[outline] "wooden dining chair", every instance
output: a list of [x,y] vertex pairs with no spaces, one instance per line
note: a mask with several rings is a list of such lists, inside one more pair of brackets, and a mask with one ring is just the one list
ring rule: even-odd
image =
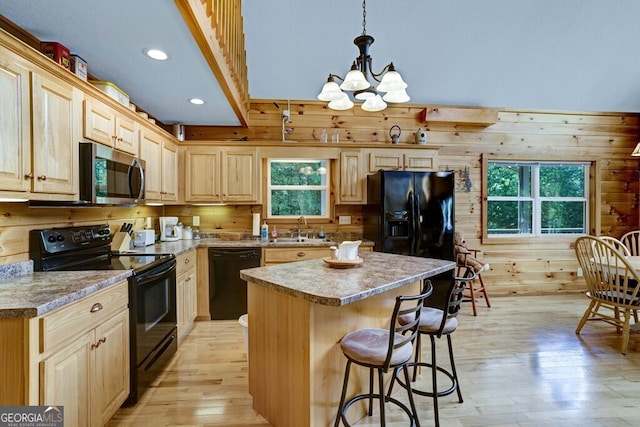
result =
[[640,308],[640,298],[639,291],[640,275],[629,263],[622,252],[602,238],[594,236],[584,236],[577,239],[575,243],[575,252],[583,273],[587,286],[586,296],[591,300],[576,329],[576,334],[580,334],[582,328],[588,320],[598,320],[614,325],[622,334],[622,353],[626,355],[630,331],[640,332],[639,324],[630,325],[630,319],[634,312]]
[[626,256],[630,256],[632,255],[629,248],[620,240],[614,237],[610,236],[599,236],[600,239],[610,244],[625,255]]
[[625,234],[620,238],[621,243],[627,248],[632,256],[640,256],[640,230],[635,230],[637,231],[632,231]]

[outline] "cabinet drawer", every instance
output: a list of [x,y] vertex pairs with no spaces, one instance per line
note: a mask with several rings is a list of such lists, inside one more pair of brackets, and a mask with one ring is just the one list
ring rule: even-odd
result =
[[56,310],[41,317],[40,324],[39,349],[40,353],[51,350],[57,347],[67,345],[69,340],[73,340],[84,332],[92,329],[105,322],[124,309],[128,309],[128,284],[125,280]]
[[191,269],[196,267],[196,251],[192,250],[188,252],[180,255],[176,257],[176,274],[177,276]]
[[328,247],[302,247],[298,248],[272,248],[264,249],[264,264],[275,263],[283,263],[318,258],[328,257],[330,254]]

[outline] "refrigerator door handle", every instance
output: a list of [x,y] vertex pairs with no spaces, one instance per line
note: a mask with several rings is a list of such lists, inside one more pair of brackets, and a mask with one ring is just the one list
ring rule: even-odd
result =
[[410,191],[408,195],[408,206],[410,214],[409,223],[410,223],[409,228],[409,255],[411,256],[415,255],[415,247],[417,235],[416,236],[415,219],[416,215],[415,204],[415,195],[413,191]]
[[418,251],[420,247],[421,233],[421,219],[420,202],[419,195],[417,192],[414,197],[414,204],[413,208],[414,216],[413,220],[414,222],[414,247],[413,249],[414,255],[418,255]]

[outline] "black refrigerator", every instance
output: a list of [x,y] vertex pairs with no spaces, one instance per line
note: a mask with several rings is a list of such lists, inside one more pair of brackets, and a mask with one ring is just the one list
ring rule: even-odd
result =
[[[374,250],[382,252],[413,256],[455,260],[454,241],[454,196],[455,176],[453,171],[416,172],[398,171],[380,171],[367,177],[367,204],[363,210],[363,237],[375,243]],[[435,287],[441,289],[440,283],[449,285],[454,272],[452,271],[435,277],[432,281]]]

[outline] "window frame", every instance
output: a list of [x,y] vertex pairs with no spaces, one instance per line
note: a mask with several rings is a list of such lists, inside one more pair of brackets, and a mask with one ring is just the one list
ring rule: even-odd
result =
[[[521,243],[526,239],[543,240],[547,239],[557,241],[562,239],[573,241],[578,237],[584,235],[579,233],[573,234],[535,234],[540,228],[541,215],[540,211],[541,201],[553,201],[550,197],[535,197],[538,193],[539,176],[536,174],[533,179],[532,186],[533,196],[529,198],[535,204],[537,199],[538,205],[531,207],[534,211],[533,218],[533,233],[521,234],[505,234],[497,235],[488,233],[488,204],[489,200],[488,189],[488,169],[491,162],[517,163],[546,164],[560,163],[567,164],[581,164],[587,166],[585,181],[586,191],[584,200],[586,204],[585,221],[585,234],[599,234],[600,230],[599,210],[601,203],[599,199],[600,190],[600,163],[596,160],[578,157],[569,161],[565,159],[529,157],[507,158],[489,154],[482,154],[482,192],[481,196],[482,204],[482,244],[501,243]],[[570,201],[565,198],[560,199]]]
[[[266,158],[266,197],[267,201],[266,206],[266,218],[273,220],[284,219],[282,220],[298,219],[301,215],[308,219],[330,220],[331,216],[331,189],[332,181],[331,174],[332,170],[331,159],[322,157],[306,158],[290,158],[279,157],[275,158]],[[325,195],[322,201],[325,206],[325,215],[311,215],[307,214],[293,215],[272,215],[272,189],[277,189],[310,190],[325,191]],[[324,174],[327,182],[323,185],[297,186],[286,186],[280,185],[272,186],[271,181],[271,162],[278,162],[303,163],[316,162],[325,162],[326,171]]]

